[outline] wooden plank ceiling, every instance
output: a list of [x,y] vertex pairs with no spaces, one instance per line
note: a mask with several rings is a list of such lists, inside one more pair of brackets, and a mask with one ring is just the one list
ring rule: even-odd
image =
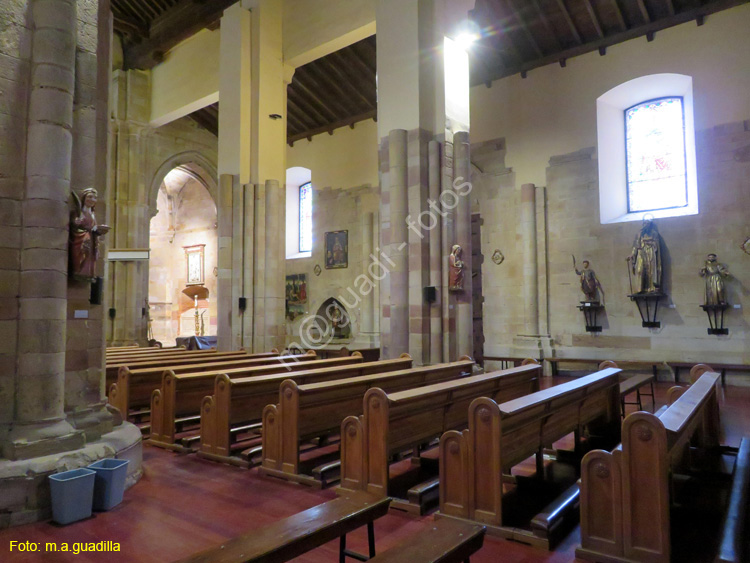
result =
[[[476,0],[475,9],[469,14],[481,38],[470,48],[472,85],[491,84],[493,80],[520,73],[523,77],[533,69],[553,63],[565,66],[567,59],[592,51],[605,55],[608,47],[644,35],[649,42],[663,29],[693,20],[701,26],[708,15],[746,2],[750,0]],[[288,89],[287,122],[288,144],[323,133],[333,134],[334,129],[377,117],[375,36],[370,37],[298,68]],[[224,9],[237,0],[111,0],[115,29],[122,37],[125,68],[150,68],[162,60],[168,50],[200,29],[217,27]],[[190,117],[214,134],[218,132],[218,103],[194,112]]]
[[607,47],[644,35],[651,42],[658,31],[693,20],[699,25],[703,24],[706,17],[715,12],[748,2],[748,0],[477,0],[470,17],[477,28],[481,39],[470,49],[472,86],[484,83],[489,86],[493,80],[520,73],[523,77],[532,69],[552,63],[558,63],[564,67],[567,59],[592,51],[605,55]]

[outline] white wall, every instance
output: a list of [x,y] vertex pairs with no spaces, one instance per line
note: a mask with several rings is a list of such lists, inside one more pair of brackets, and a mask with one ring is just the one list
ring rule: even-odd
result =
[[507,144],[506,164],[514,170],[520,183],[546,184],[545,173],[550,155],[565,154],[584,147],[596,146],[596,98],[621,83],[646,74],[663,73],[678,73],[692,76],[695,96],[695,129],[701,130],[725,123],[740,121],[750,118],[750,5],[744,5],[709,16],[702,27],[690,22],[657,33],[654,41],[649,42],[643,37],[610,47],[602,58],[597,52],[569,59],[565,69],[555,64],[530,71],[526,79],[516,75],[494,82],[490,89],[483,85],[472,89],[471,123],[472,143],[505,136]]

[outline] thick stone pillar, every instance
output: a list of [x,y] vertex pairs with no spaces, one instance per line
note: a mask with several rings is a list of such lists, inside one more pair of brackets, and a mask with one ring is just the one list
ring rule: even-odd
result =
[[456,313],[456,334],[457,346],[456,357],[449,358],[452,362],[462,355],[473,356],[472,275],[471,205],[469,196],[465,192],[470,184],[471,171],[469,133],[462,131],[454,134],[454,182],[452,188],[457,203],[455,217],[455,242],[462,247],[462,259],[464,266],[464,290],[455,293]]
[[4,458],[23,459],[82,447],[85,442],[84,433],[75,431],[67,421],[64,409],[68,263],[67,245],[69,229],[68,199],[70,190],[76,39],[76,4],[74,0],[34,0],[31,5],[34,29],[32,39],[31,91],[29,101],[25,191],[22,210],[20,281],[18,307],[17,377],[15,390],[13,427],[3,447]]
[[525,336],[539,336],[538,295],[537,235],[536,216],[536,188],[534,184],[523,184],[521,188],[520,225],[520,233],[523,244],[523,299],[525,315]]
[[285,254],[284,250],[285,238],[279,235],[285,230],[283,200],[285,193],[278,180],[266,180],[265,185],[266,242],[265,249],[265,268],[263,273],[265,278],[265,348],[268,352],[272,347],[282,351],[286,342],[285,307]]
[[384,250],[393,263],[390,275],[390,302],[389,306],[390,328],[390,343],[386,357],[397,357],[402,353],[409,352],[409,330],[408,229],[406,221],[408,203],[407,198],[408,170],[407,145],[407,130],[394,130],[389,133],[388,141],[389,161],[389,208],[390,214],[389,243]]

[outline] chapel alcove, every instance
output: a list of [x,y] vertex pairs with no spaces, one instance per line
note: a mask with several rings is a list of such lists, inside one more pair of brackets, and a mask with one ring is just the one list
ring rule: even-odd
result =
[[[192,172],[188,166],[178,166],[167,174],[159,189],[157,197],[157,214],[152,218],[150,228],[149,301],[150,329],[148,338],[158,341],[164,346],[175,346],[177,337],[204,336],[215,336],[217,325],[217,208],[208,190],[198,175]],[[208,292],[208,298],[198,298],[198,323],[196,319],[195,301],[183,292],[193,290],[203,286]]]
[[316,313],[317,326],[320,333],[320,341],[326,344],[345,344],[350,343],[353,339],[352,317],[350,313],[342,303],[335,298],[332,297],[325,300],[318,309]]

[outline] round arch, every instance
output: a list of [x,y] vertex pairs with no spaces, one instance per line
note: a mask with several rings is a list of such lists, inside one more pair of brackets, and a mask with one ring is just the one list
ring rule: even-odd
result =
[[157,210],[157,199],[159,190],[167,174],[174,169],[179,167],[199,180],[207,189],[218,209],[218,177],[216,164],[203,154],[197,151],[186,151],[172,156],[161,165],[153,176],[148,195],[149,217],[155,217]]

